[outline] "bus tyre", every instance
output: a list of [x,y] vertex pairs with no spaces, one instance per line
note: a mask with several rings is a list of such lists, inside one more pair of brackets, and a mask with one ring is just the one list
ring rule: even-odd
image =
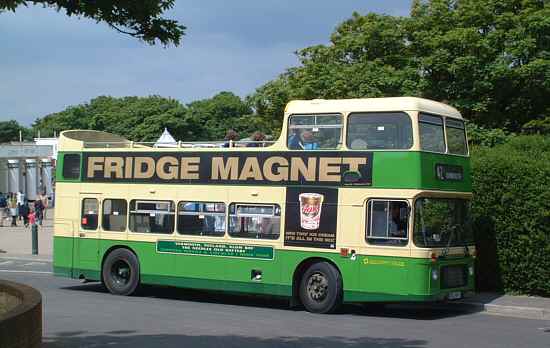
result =
[[303,275],[300,282],[299,294],[301,302],[308,311],[314,313],[331,313],[338,309],[342,302],[342,280],[340,272],[334,266],[327,262],[321,262],[311,265]]
[[127,249],[121,248],[113,251],[108,255],[103,265],[102,272],[102,279],[105,286],[112,294],[119,295],[130,295],[135,291],[139,284],[139,276],[140,274],[139,263],[136,255]]

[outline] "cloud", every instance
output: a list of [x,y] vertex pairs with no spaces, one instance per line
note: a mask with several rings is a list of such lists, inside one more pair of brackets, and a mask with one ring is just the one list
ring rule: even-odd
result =
[[117,33],[104,24],[85,19],[79,19],[36,6],[18,8],[16,13],[0,13],[0,120],[15,119],[28,126],[38,117],[62,110],[67,106],[85,102],[98,95],[111,95],[115,96],[156,94],[176,98],[185,103],[212,96],[220,91],[227,90],[244,96],[298,62],[293,52],[307,46],[326,42],[336,25],[350,16],[354,10],[363,13],[371,11],[406,16],[411,1],[387,1],[374,4],[362,1],[342,0],[338,2],[298,1],[238,1],[204,0],[200,2],[185,0],[180,2],[166,15],[180,21],[189,28],[181,47],[148,46],[134,39]]

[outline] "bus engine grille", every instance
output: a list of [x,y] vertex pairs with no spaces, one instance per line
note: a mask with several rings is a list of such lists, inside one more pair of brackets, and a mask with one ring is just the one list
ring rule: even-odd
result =
[[467,273],[465,265],[454,265],[452,266],[445,266],[441,268],[441,288],[445,289],[450,288],[464,287],[467,283]]

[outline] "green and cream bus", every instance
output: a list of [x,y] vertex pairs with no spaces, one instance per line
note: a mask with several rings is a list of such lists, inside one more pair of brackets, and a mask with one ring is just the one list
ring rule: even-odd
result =
[[54,250],[55,275],[90,281],[102,281],[112,294],[127,295],[132,294],[140,283],[289,297],[292,303],[300,302],[311,312],[324,313],[333,311],[343,302],[435,301],[462,298],[474,290],[474,241],[469,219],[471,193],[470,166],[464,122],[459,112],[448,105],[420,98],[401,97],[365,99],[292,101],[286,106],[281,136],[274,142],[137,143],[109,133],[86,130],[65,131],[60,135],[57,167]]

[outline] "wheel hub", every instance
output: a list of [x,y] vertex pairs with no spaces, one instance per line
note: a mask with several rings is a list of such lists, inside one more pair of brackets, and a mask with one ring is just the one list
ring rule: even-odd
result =
[[317,272],[310,276],[308,280],[307,287],[307,291],[310,298],[318,302],[322,302],[326,298],[328,294],[328,281],[325,275],[319,272]]

